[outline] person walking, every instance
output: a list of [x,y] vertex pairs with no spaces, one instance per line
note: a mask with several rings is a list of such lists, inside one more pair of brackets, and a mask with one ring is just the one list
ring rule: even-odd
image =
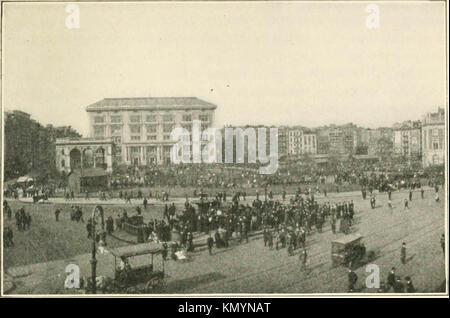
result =
[[406,243],[403,242],[402,244],[401,251],[401,260],[402,264],[406,264]]
[[407,293],[415,293],[415,291],[416,291],[411,279],[409,276],[406,276],[405,279],[406,280],[405,291]]
[[211,235],[210,233],[207,239],[207,244],[209,255],[212,255],[212,249],[214,244],[214,240]]
[[348,292],[353,292],[355,288],[356,283],[358,279],[358,277],[356,273],[350,268],[349,267],[348,274]]
[[306,269],[307,257],[307,253],[305,248],[304,247],[302,251],[299,255],[301,263],[301,269],[302,271]]
[[54,213],[55,213],[55,219],[57,223],[59,221],[59,217],[60,211],[59,209],[56,209]]

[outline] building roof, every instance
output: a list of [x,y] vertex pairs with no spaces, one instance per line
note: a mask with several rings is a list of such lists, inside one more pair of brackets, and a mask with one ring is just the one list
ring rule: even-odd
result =
[[169,109],[173,110],[178,109],[189,109],[212,110],[216,109],[217,106],[208,102],[199,99],[195,97],[135,97],[133,98],[106,98],[91,105],[87,106],[86,111],[90,112],[95,111],[118,110],[165,110]]

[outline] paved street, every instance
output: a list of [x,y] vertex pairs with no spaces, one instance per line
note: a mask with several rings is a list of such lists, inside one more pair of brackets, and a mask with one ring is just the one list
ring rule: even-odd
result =
[[[330,243],[334,236],[328,224],[324,229],[324,233],[315,233],[308,237],[308,256],[307,269],[301,272],[298,254],[288,257],[286,249],[275,251],[264,248],[261,235],[252,237],[249,243],[234,244],[228,249],[214,249],[214,255],[209,256],[204,246],[192,253],[187,261],[167,261],[166,266],[166,280],[165,293],[178,293],[183,294],[204,293],[346,293],[347,283],[347,273],[344,267],[331,268]],[[362,234],[368,251],[374,250],[378,258],[373,262],[380,267],[381,280],[385,280],[391,266],[397,266],[397,274],[401,276],[411,276],[416,289],[421,292],[435,292],[445,279],[445,267],[443,254],[439,242],[440,235],[444,233],[445,215],[443,202],[436,203],[433,199],[433,191],[427,191],[423,200],[419,198],[419,192],[415,194],[408,210],[403,209],[403,203],[406,193],[394,193],[392,202],[394,206],[393,212],[388,208],[386,194],[379,194],[375,211],[370,209],[368,200],[364,201],[356,193],[346,197],[355,201],[356,215],[353,231]],[[83,254],[72,258],[40,264],[13,267],[8,269],[9,279],[15,283],[10,293],[25,294],[70,293],[74,291],[64,289],[65,268],[69,263],[79,264],[82,276],[90,276],[89,254]],[[113,259],[112,255],[99,255],[98,275],[112,275]],[[356,271],[359,277],[358,284],[360,292],[372,292],[364,287],[365,276],[365,268],[361,267]],[[407,244],[407,262],[404,266],[400,261],[400,249],[402,241]],[[345,193],[328,201],[341,200]],[[442,190],[439,195],[443,197]]]

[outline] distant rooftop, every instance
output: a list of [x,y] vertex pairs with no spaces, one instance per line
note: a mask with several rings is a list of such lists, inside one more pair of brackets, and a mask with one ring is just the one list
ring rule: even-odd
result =
[[218,107],[211,103],[199,99],[195,97],[134,97],[132,98],[106,98],[93,104],[89,105],[86,109],[88,112],[110,110],[146,110],[189,109],[212,110],[216,109]]

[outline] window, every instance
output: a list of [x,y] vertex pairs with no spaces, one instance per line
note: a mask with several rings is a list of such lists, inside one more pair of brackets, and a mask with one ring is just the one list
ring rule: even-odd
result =
[[139,115],[134,115],[130,116],[130,122],[134,123],[138,123],[141,122],[141,116]]
[[173,125],[167,124],[166,123],[163,127],[163,131],[164,133],[168,133],[172,132],[173,128]]
[[207,115],[199,115],[199,120],[202,121],[209,121],[209,116]]
[[121,137],[113,137],[112,140],[114,143],[119,144],[121,143]]
[[122,131],[122,126],[120,125],[111,125],[111,134],[120,134]]
[[146,146],[146,152],[149,153],[156,153],[156,147],[152,146],[148,146],[147,148]]
[[141,130],[141,126],[139,125],[130,125],[130,132],[133,134],[140,134]]
[[102,116],[95,116],[94,119],[94,123],[99,124],[104,123],[104,117]]
[[166,114],[168,115],[163,115],[163,121],[166,122],[170,122],[174,121],[174,117],[175,116],[171,115]]
[[63,158],[61,161],[61,167],[65,167],[65,161]]
[[131,136],[131,140],[134,141],[139,141],[140,140],[140,136]]
[[434,150],[438,150],[439,148],[439,146],[438,142],[433,142],[433,148]]
[[64,155],[64,149],[61,150],[61,155]]
[[113,115],[115,116],[111,116],[111,123],[121,123],[122,121],[122,119],[120,115],[119,116],[117,115]]
[[192,125],[187,124],[183,124],[182,127],[183,128],[190,132],[192,131]]
[[157,131],[157,125],[147,125],[146,128],[147,132],[150,133],[156,133]]
[[147,140],[152,141],[157,140],[157,136],[155,135],[147,135]]
[[146,122],[154,122],[158,121],[156,119],[156,115],[147,115],[146,118]]
[[105,127],[103,126],[94,126],[94,136],[104,136],[105,132]]
[[170,140],[170,138],[171,140],[170,135],[164,135],[163,138],[163,140]]
[[192,121],[192,116],[190,115],[183,115],[182,118],[183,121],[187,122]]

